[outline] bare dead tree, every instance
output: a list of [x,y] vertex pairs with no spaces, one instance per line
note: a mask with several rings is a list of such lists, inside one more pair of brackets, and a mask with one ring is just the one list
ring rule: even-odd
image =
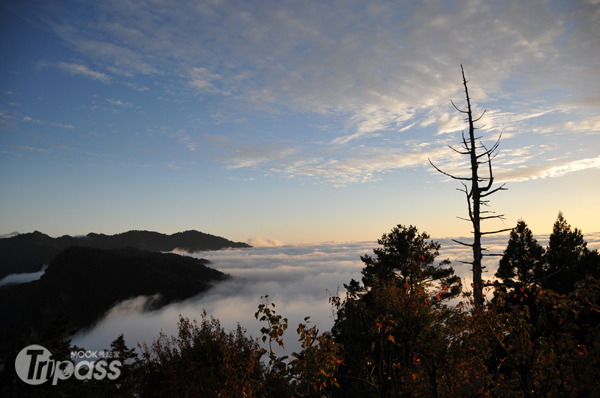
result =
[[[494,179],[492,168],[492,160],[497,154],[501,134],[493,145],[488,149],[482,142],[480,137],[475,137],[475,130],[483,128],[474,126],[483,117],[485,111],[478,117],[474,119],[464,70],[461,64],[461,69],[467,105],[467,110],[461,109],[451,102],[457,111],[466,115],[465,120],[469,127],[469,135],[467,139],[463,130],[460,150],[449,145],[450,149],[461,155],[469,155],[471,167],[471,177],[460,177],[445,172],[440,169],[429,159],[430,164],[439,172],[453,179],[461,181],[463,187],[456,189],[465,193],[467,199],[469,219],[459,218],[472,223],[474,236],[473,243],[465,243],[456,240],[452,240],[459,244],[472,247],[473,253],[473,261],[462,263],[472,264],[473,276],[474,298],[476,305],[482,305],[484,301],[482,276],[483,268],[481,263],[483,256],[496,256],[500,254],[482,254],[488,249],[482,248],[481,242],[482,236],[512,230],[509,228],[486,232],[481,231],[481,221],[491,219],[503,219],[504,215],[497,215],[492,211],[481,211],[481,205],[488,206],[489,200],[483,199],[494,193],[506,189],[504,184],[492,190]],[[479,165],[487,166],[488,173],[487,177],[480,177],[479,172]]]

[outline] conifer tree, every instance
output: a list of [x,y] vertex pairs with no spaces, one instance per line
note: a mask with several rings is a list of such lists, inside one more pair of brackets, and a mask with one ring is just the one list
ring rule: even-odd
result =
[[560,211],[553,227],[553,231],[549,239],[549,244],[545,256],[545,264],[542,272],[544,279],[543,286],[552,290],[558,293],[566,294],[574,290],[574,283],[584,279],[587,274],[598,277],[598,255],[597,251],[589,251],[580,229],[576,228],[573,231]]
[[511,231],[509,241],[501,259],[495,276],[502,281],[503,286],[499,287],[497,293],[504,292],[509,302],[515,303],[523,299],[523,295],[530,294],[530,288],[528,284],[533,283],[543,266],[544,254],[545,250],[537,241],[533,236],[531,231],[523,220],[519,220],[516,227]]
[[385,234],[377,241],[382,247],[373,249],[374,257],[369,255],[361,256],[362,260],[366,267],[362,270],[364,287],[372,287],[379,281],[394,281],[401,286],[406,286],[409,291],[413,291],[419,288],[429,288],[435,283],[445,285],[449,290],[443,296],[444,300],[458,295],[461,290],[460,278],[454,275],[454,268],[447,266],[451,263],[445,259],[437,266],[433,263],[439,254],[440,244],[434,241],[426,242],[431,237],[425,233],[420,234],[415,226],[406,227],[398,224],[389,234]]
[[545,250],[537,241],[533,236],[531,231],[523,220],[519,220],[516,227],[511,231],[509,241],[501,259],[495,276],[503,281],[503,283],[521,283],[526,284],[536,280],[536,275],[542,267]]
[[41,344],[53,354],[53,359],[64,361],[71,359],[71,351],[74,349],[80,349],[77,347],[73,347],[71,343],[75,330],[72,326],[70,319],[68,319],[64,311],[61,310],[46,330],[44,338]]
[[454,271],[446,259],[438,265],[433,265],[441,247],[425,233],[420,234],[416,227],[399,225],[387,234],[377,241],[382,246],[373,250],[374,256],[367,255],[360,257],[364,264],[362,284],[354,280],[345,286],[348,291],[345,301],[337,301],[337,317],[332,332],[335,342],[343,345],[343,365],[339,379],[342,390],[354,396],[371,397],[392,397],[401,394],[405,384],[411,377],[415,356],[422,356],[425,372],[431,380],[429,384],[432,395],[437,396],[439,357],[447,351],[448,343],[440,330],[447,319],[444,314],[452,312],[443,302],[458,295],[461,290],[460,278],[454,275]]

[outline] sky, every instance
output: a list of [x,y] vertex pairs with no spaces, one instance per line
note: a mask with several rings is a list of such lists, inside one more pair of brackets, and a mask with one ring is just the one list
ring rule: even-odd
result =
[[99,233],[113,234],[135,229],[171,233],[193,229],[241,242],[289,243],[373,241],[398,224],[413,225],[437,238],[469,235],[470,225],[456,217],[466,217],[466,202],[457,182],[433,170],[428,159],[449,173],[469,175],[467,160],[447,147],[458,144],[465,123],[450,101],[462,108],[465,104],[460,68],[463,64],[476,116],[487,110],[479,123],[482,140],[490,146],[502,132],[498,156],[493,161],[495,180],[509,189],[491,196],[491,209],[507,219],[485,225],[491,230],[515,226],[523,218],[535,234],[548,234],[560,210],[570,224],[587,232],[600,232],[600,1],[571,1],[264,1],[112,0],[100,1],[8,1],[0,5],[0,234],[38,230],[53,236]]

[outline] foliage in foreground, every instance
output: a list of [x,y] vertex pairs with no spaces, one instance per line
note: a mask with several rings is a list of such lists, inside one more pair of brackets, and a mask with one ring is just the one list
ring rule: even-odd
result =
[[[135,355],[120,336],[111,346],[127,360],[118,381],[72,381],[61,386],[25,387],[5,370],[1,393],[6,396],[31,396],[216,397],[555,397],[600,396],[600,264],[598,253],[587,249],[580,231],[572,230],[560,213],[547,250],[540,247],[523,221],[512,232],[498,270],[493,299],[484,307],[473,305],[469,296],[463,296],[463,302],[451,305],[460,295],[460,282],[446,260],[435,264],[439,245],[413,227],[398,226],[381,238],[373,256],[363,256],[363,281],[350,281],[346,296],[332,298],[337,317],[332,331],[319,334],[316,326],[310,326],[308,317],[296,329],[302,350],[287,357],[277,356],[276,348],[284,346],[284,334],[289,333],[287,319],[278,314],[266,295],[254,316],[263,323],[262,338],[255,340],[248,337],[242,327],[227,333],[215,319],[203,315],[199,323],[180,316],[178,337],[161,334],[151,345],[142,345],[142,356]],[[70,344],[63,321],[50,335],[48,342],[68,353]]]

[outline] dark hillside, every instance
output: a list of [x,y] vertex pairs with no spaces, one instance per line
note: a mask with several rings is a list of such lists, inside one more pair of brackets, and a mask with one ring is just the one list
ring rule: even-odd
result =
[[60,252],[71,246],[80,246],[107,249],[113,249],[131,247],[143,250],[156,251],[171,251],[177,248],[191,252],[209,250],[219,250],[225,248],[246,248],[251,246],[244,243],[231,241],[224,238],[192,230],[168,235],[147,231],[131,231],[115,235],[108,235],[91,233],[86,236],[78,237],[64,236],[57,238],[53,238],[38,231],[32,233],[22,234],[10,238],[0,239],[0,279],[10,274],[36,272],[40,270],[44,264],[50,263]]
[[183,300],[194,296],[210,288],[211,284],[228,278],[228,276],[205,265],[208,261],[174,254],[143,251],[133,248],[105,250],[93,248],[77,247],[70,247],[58,255],[49,265],[45,273],[39,280],[23,284],[0,287],[0,353],[5,353],[21,336],[27,340],[39,338],[40,331],[45,329],[58,314],[63,310],[76,329],[89,327],[118,302],[142,295],[149,296],[160,293],[161,298],[152,303],[152,309],[160,307],[171,302]]
[[86,237],[76,238],[82,242],[78,245],[108,249],[124,247],[134,247],[142,250],[159,251],[171,251],[177,248],[190,252],[208,250],[218,250],[224,248],[244,248],[250,246],[240,242],[233,242],[221,237],[208,234],[193,230],[168,235],[149,231],[130,231],[115,235],[109,235],[90,233]]
[[44,264],[48,263],[62,250],[68,246],[63,247],[61,242],[38,231],[25,234],[20,234],[11,238],[0,239],[0,279],[12,273],[18,273],[35,272],[40,270]]

